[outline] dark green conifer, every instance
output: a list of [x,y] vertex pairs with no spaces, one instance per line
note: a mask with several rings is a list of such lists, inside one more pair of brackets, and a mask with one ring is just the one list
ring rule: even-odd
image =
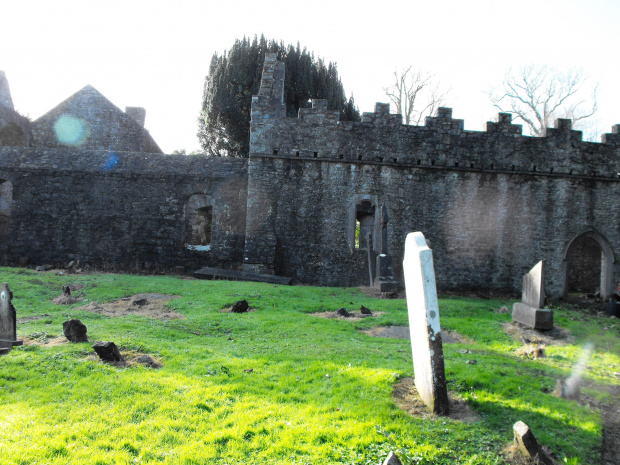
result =
[[274,51],[286,66],[286,73],[284,93],[287,115],[296,117],[300,108],[310,106],[310,100],[314,98],[327,99],[329,109],[340,111],[341,120],[360,121],[360,114],[354,104],[353,97],[347,98],[335,64],[330,62],[327,66],[322,59],[315,59],[314,54],[309,52],[298,43],[294,46],[267,40],[262,34],[260,38],[256,37],[237,40],[231,49],[222,55],[215,53],[211,60],[208,74],[205,79],[201,114],[199,118],[199,128],[198,137],[205,152],[210,155],[247,157],[249,152],[249,135],[251,104],[252,96],[258,94],[265,54]]

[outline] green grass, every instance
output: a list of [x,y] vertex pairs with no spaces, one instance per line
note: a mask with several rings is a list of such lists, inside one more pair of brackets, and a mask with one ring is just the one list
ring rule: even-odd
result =
[[[588,386],[581,391],[600,402],[613,402],[608,390],[620,384],[613,374],[620,365],[619,321],[586,314],[571,308],[555,307],[556,323],[572,331],[575,344],[547,348],[548,358],[532,360],[515,355],[521,344],[506,336],[501,327],[511,316],[492,312],[510,301],[448,297],[439,300],[442,327],[472,338],[473,344],[444,344],[446,374],[450,390],[459,394],[480,417],[473,424],[442,417],[413,417],[396,407],[391,395],[393,385],[401,377],[414,375],[409,341],[368,337],[358,330],[378,325],[407,325],[405,300],[376,300],[355,289],[306,287],[107,274],[60,276],[20,269],[0,268],[0,280],[10,284],[19,317],[49,315],[18,324],[18,337],[32,336],[42,340],[62,335],[62,321],[78,317],[87,327],[91,343],[23,346],[0,358],[0,464],[112,464],[155,463],[178,464],[380,464],[389,450],[404,449],[410,464],[501,464],[500,452],[512,439],[512,424],[522,419],[566,464],[597,464],[601,442],[600,410],[551,396],[557,378],[569,376],[586,342],[594,343],[595,350],[584,375]],[[101,303],[144,292],[179,295],[167,304],[187,318],[165,321],[136,316],[108,317],[80,310],[79,305],[59,306],[50,302],[66,283],[84,284],[83,298]],[[96,340],[112,340],[124,351],[148,353],[165,363],[161,369],[113,367],[92,359],[92,344]],[[359,310],[360,304],[385,315],[357,322],[316,318],[309,313],[339,309]],[[244,297],[256,311],[244,314],[218,312]]]

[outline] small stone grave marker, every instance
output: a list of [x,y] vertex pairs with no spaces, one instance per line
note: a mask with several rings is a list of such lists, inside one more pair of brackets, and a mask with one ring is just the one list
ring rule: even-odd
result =
[[544,285],[543,262],[541,259],[528,273],[523,276],[522,302],[518,302],[513,305],[512,317],[513,321],[523,324],[534,329],[547,330],[553,329],[553,311],[543,308],[545,298]]
[[88,342],[87,331],[87,327],[78,319],[70,319],[70,320],[63,322],[63,332],[66,338],[71,342]]
[[427,406],[436,414],[445,415],[449,414],[449,404],[446,385],[441,332],[432,252],[427,245],[424,235],[420,232],[414,232],[407,236],[405,246],[405,255],[403,263],[414,368],[415,380],[415,385],[421,397]]
[[118,348],[114,342],[108,341],[98,341],[92,346],[95,351],[102,361],[113,362],[119,362],[124,360]]
[[13,294],[10,289],[8,283],[2,283],[0,290],[0,348],[11,349],[15,346],[19,346],[23,344],[23,340],[17,340],[16,333],[16,311],[12,303]]

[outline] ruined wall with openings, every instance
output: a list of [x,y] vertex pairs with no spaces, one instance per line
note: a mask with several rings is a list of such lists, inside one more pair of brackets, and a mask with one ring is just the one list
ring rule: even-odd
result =
[[[189,272],[203,266],[234,268],[241,265],[244,240],[247,197],[247,161],[239,159],[217,159],[204,157],[64,149],[12,147],[0,147],[0,235],[0,259],[3,264],[21,265],[66,264],[72,260],[80,260],[81,264],[107,270],[166,271],[182,265]],[[195,209],[210,208],[208,244],[192,244],[187,231],[192,229],[187,223]],[[207,227],[204,220],[197,226]]]
[[[486,131],[464,131],[463,120],[453,119],[451,109],[441,108],[435,117],[427,118],[425,126],[402,126],[400,115],[389,115],[389,105],[378,103],[374,113],[365,113],[362,122],[340,122],[336,111],[327,111],[325,101],[314,101],[312,109],[301,109],[298,118],[284,118],[279,82],[284,78],[284,66],[268,55],[261,90],[253,100],[248,195],[248,212],[244,261],[246,269],[294,276],[300,282],[330,285],[356,285],[368,282],[366,251],[352,244],[356,204],[365,199],[376,205],[385,204],[389,212],[388,239],[397,278],[401,280],[404,240],[409,231],[421,230],[432,243],[439,290],[490,289],[516,291],[521,287],[521,276],[540,259],[546,259],[547,290],[552,296],[564,292],[566,275],[565,251],[572,239],[585,231],[595,231],[606,239],[617,255],[620,249],[620,126],[613,126],[612,133],[604,135],[602,143],[582,142],[581,132],[572,130],[570,120],[560,120],[541,138],[522,136],[520,125],[513,125],[509,114],[500,114],[497,123],[487,123]],[[620,269],[614,257],[613,273],[620,278]]]

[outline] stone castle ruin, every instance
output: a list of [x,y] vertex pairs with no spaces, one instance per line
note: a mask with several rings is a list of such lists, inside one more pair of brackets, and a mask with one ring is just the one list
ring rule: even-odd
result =
[[339,286],[369,285],[369,270],[378,277],[376,256],[386,249],[391,254],[394,280],[402,285],[404,242],[409,231],[422,231],[432,245],[437,285],[439,291],[521,291],[521,276],[540,260],[545,259],[545,288],[548,295],[555,297],[574,291],[600,292],[605,297],[613,294],[620,270],[616,255],[620,250],[620,124],[599,143],[583,142],[579,131],[571,130],[571,120],[560,120],[540,138],[522,136],[521,126],[512,124],[510,114],[502,114],[482,132],[464,130],[463,121],[452,117],[452,109],[442,108],[422,126],[403,126],[401,116],[390,114],[388,104],[377,104],[373,113],[364,113],[362,122],[340,122],[338,112],[328,110],[325,101],[315,100],[295,118],[286,118],[283,102],[284,64],[267,55],[259,94],[253,98],[249,159],[163,155],[144,127],[144,109],[129,109],[124,113],[89,85],[33,123],[14,112],[5,76],[0,73],[0,263],[15,265],[79,262],[106,270],[170,270],[180,266],[191,272],[203,266],[292,277],[296,283]]

